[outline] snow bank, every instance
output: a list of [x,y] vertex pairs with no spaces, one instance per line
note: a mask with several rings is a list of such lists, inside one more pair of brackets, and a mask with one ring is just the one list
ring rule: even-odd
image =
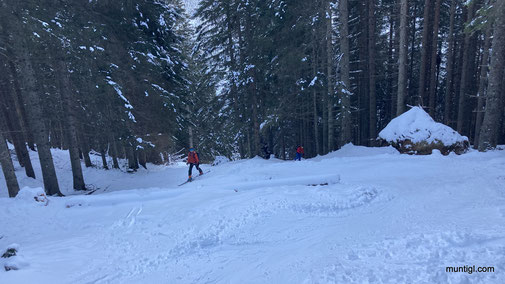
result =
[[416,154],[430,154],[433,149],[439,149],[443,155],[453,151],[459,154],[466,151],[469,145],[467,137],[461,135],[450,127],[434,121],[421,107],[413,107],[408,111],[392,120],[379,134],[379,138],[389,143],[403,153]]
[[330,158],[356,157],[363,157],[379,155],[396,155],[400,153],[394,148],[390,146],[386,147],[372,147],[358,146],[351,144],[353,143],[348,143],[343,146],[338,150],[323,156],[319,156],[310,160],[318,161]]

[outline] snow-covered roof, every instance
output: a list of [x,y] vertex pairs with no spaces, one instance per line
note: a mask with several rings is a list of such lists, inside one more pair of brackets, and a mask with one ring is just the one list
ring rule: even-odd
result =
[[383,139],[389,142],[398,142],[408,139],[415,143],[425,141],[428,143],[436,142],[438,140],[446,146],[452,145],[458,142],[468,141],[467,137],[461,135],[450,127],[441,123],[436,122],[420,107],[412,107],[410,110],[395,118],[379,133],[379,138]]

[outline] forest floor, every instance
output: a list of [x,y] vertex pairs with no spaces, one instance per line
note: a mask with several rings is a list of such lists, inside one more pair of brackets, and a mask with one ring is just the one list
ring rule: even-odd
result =
[[[168,166],[147,165],[149,169],[130,174],[118,170],[84,169],[86,182],[100,188],[90,196],[71,191],[71,176],[68,152],[54,150],[54,157],[61,188],[66,197],[50,197],[47,207],[28,198],[7,199],[3,175],[0,179],[0,254],[12,243],[19,244],[18,271],[0,271],[0,283],[505,283],[505,150],[482,153],[474,151],[459,156],[434,154],[426,156],[399,155],[393,148],[370,148],[347,145],[340,150],[327,155],[299,162],[257,158],[226,163],[218,166],[203,165],[202,169],[211,171],[191,183],[178,187],[187,177],[186,165]],[[480,267],[494,267],[494,272],[454,273],[446,272],[446,266],[472,266]],[[36,155],[32,155],[39,180],[22,179],[22,169],[16,168],[22,186],[41,187],[40,171]]]

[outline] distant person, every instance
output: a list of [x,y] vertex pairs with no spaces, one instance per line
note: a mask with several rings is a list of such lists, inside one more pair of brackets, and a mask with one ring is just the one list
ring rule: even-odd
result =
[[262,147],[264,154],[264,158],[268,160],[270,158],[270,154],[271,154],[268,149],[268,145],[266,144],[265,143],[263,147]]
[[301,146],[298,146],[296,151],[295,162],[296,160],[301,161],[301,159],[304,154],[304,148],[300,145]]
[[189,164],[188,179],[188,181],[192,181],[192,169],[194,165],[198,171],[200,175],[203,175],[203,171],[200,169],[199,164],[200,162],[198,153],[197,153],[193,147],[192,146],[189,150],[188,158],[187,160],[187,164]]

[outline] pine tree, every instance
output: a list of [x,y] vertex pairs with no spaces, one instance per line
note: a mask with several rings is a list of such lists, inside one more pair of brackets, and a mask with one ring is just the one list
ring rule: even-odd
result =
[[340,87],[339,85],[341,100],[341,124],[340,147],[347,143],[351,142],[352,136],[351,107],[351,102],[350,95],[351,85],[349,75],[350,71],[349,67],[350,53],[349,41],[348,14],[348,0],[341,0],[339,2],[340,40],[340,51],[341,55],[340,66]]
[[436,98],[438,82],[438,70],[440,62],[436,62],[439,60],[438,49],[439,21],[440,23],[440,12],[441,0],[436,0],[434,10],[435,8],[435,13],[433,23],[433,29],[431,47],[431,53],[430,57],[431,59],[430,67],[431,73],[430,71],[429,96],[429,113],[431,117],[435,117],[436,107],[437,98]]
[[483,48],[483,52],[480,64],[481,68],[478,93],[477,94],[478,98],[478,102],[476,110],[477,111],[475,125],[474,147],[478,148],[479,139],[480,131],[484,114],[485,91],[487,83],[489,54],[489,50],[491,42],[492,28],[492,24],[487,26],[486,30]]
[[425,0],[424,3],[423,31],[422,36],[422,44],[421,59],[419,77],[419,83],[418,96],[416,100],[416,104],[420,105],[427,106],[426,89],[426,76],[430,71],[428,62],[429,46],[430,20],[431,21],[430,15],[431,15],[430,11],[432,0]]
[[369,136],[370,142],[368,143],[371,147],[375,145],[375,140],[377,137],[377,105],[376,82],[376,66],[375,62],[376,58],[375,53],[376,45],[375,24],[376,26],[375,15],[375,1],[369,1],[368,4],[369,5],[368,10],[368,67],[369,89],[369,124],[370,122],[369,131]]
[[398,73],[398,83],[397,106],[397,111],[396,116],[401,115],[405,110],[405,101],[407,94],[407,55],[408,51],[407,34],[407,22],[408,4],[408,0],[401,0],[400,17],[400,31],[399,60],[398,64],[399,68]]
[[489,69],[488,88],[486,99],[486,107],[484,117],[481,128],[478,147],[479,151],[485,151],[496,147],[497,143],[498,133],[497,129],[499,129],[503,115],[503,90],[505,59],[505,16],[505,1],[496,1],[493,8],[494,12],[495,21],[493,29],[493,36],[491,57],[491,61]]
[[448,35],[449,35],[448,42],[447,70],[446,87],[444,101],[444,124],[449,125],[451,121],[451,110],[453,94],[454,79],[455,51],[455,24],[456,4],[457,0],[451,0],[450,13],[450,25]]

